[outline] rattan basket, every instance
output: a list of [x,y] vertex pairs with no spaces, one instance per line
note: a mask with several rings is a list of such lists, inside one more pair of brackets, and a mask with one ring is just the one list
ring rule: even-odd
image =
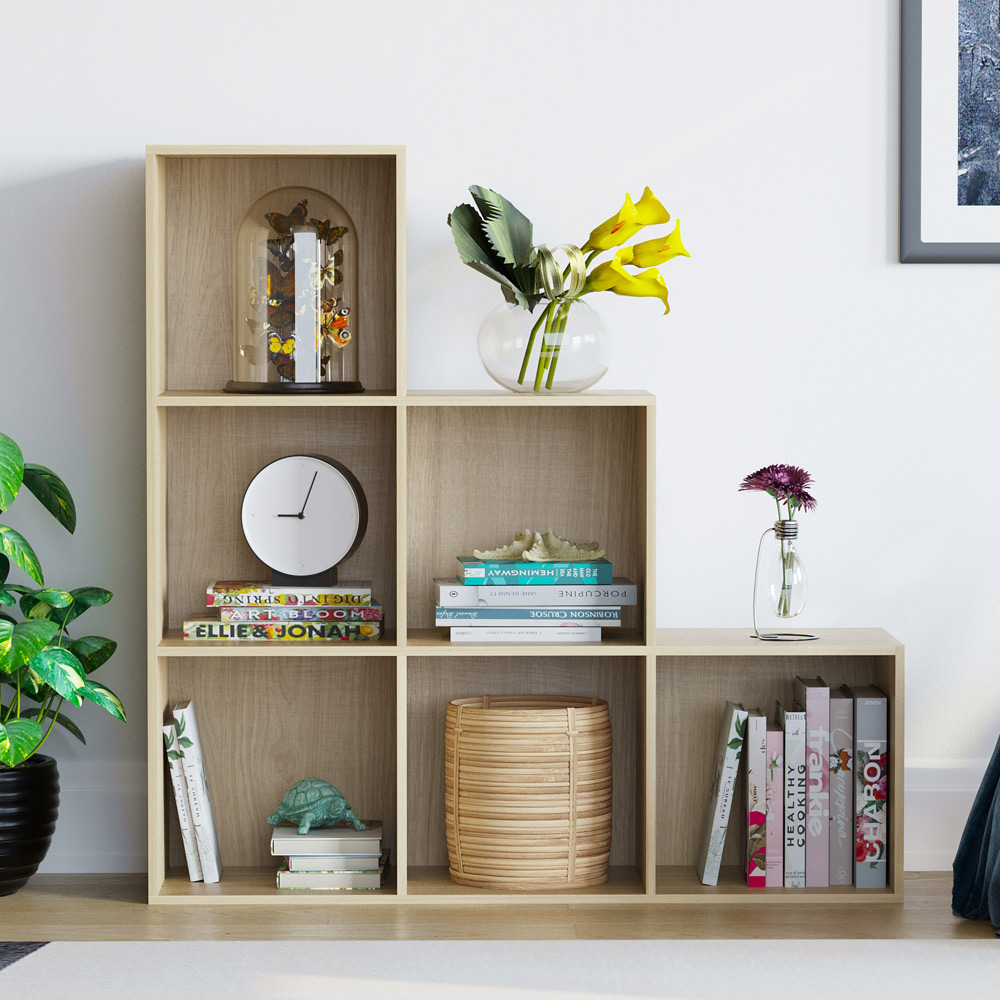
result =
[[612,802],[612,736],[607,702],[600,699],[557,696],[487,696],[450,701],[446,712],[445,746],[446,832],[452,881],[462,885],[505,890],[548,890],[594,886],[606,882],[611,840]]

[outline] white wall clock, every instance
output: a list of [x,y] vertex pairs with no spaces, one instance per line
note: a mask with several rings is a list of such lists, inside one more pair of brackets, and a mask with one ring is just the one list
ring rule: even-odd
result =
[[261,468],[247,487],[242,504],[242,529],[248,544],[257,557],[272,569],[272,582],[325,585],[335,583],[335,567],[355,551],[363,538],[367,525],[367,505],[364,492],[356,477],[343,465],[329,458],[310,455],[291,455],[276,460]]

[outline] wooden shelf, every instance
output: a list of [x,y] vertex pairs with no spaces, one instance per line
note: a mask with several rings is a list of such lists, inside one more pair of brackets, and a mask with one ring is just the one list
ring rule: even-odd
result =
[[256,393],[239,394],[207,389],[203,390],[167,390],[155,396],[155,406],[160,407],[201,407],[205,406],[224,407],[296,407],[395,407],[400,399],[392,391],[374,391],[357,394],[323,394],[311,395],[277,394],[271,395]]
[[274,859],[274,865],[254,867],[226,867],[224,882],[212,884],[190,882],[186,870],[179,868],[170,869],[152,902],[171,904],[266,904],[290,906],[317,904],[381,904],[397,901],[395,873],[391,867],[385,886],[379,890],[352,891],[334,890],[281,890],[276,887],[276,874],[279,859]]
[[655,397],[646,391],[610,391],[606,392],[591,390],[574,394],[552,394],[514,393],[506,391],[486,390],[473,391],[469,390],[409,390],[402,399],[407,406],[488,407],[541,407],[564,406],[574,408],[594,406],[600,407],[615,406],[620,407],[655,406]]
[[420,897],[430,897],[434,903],[523,904],[556,903],[570,899],[577,904],[585,902],[604,903],[617,901],[634,903],[643,898],[645,890],[640,870],[633,866],[611,865],[608,880],[604,885],[581,889],[530,892],[510,892],[479,889],[458,885],[450,880],[447,866],[435,866],[409,867],[407,876],[408,900],[415,901]]
[[553,642],[548,644],[464,643],[451,643],[447,630],[443,628],[409,629],[406,641],[406,652],[411,655],[454,656],[537,656],[541,648],[547,656],[599,656],[644,655],[647,651],[640,633],[633,629],[605,629],[600,643],[570,644]]
[[762,641],[752,637],[752,629],[654,629],[651,653],[662,656],[704,656],[801,657],[901,655],[903,647],[891,634],[881,629],[809,629],[820,639],[807,641]]

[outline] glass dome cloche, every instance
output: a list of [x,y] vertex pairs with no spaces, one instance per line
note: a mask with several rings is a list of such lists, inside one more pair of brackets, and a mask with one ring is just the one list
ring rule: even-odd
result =
[[320,191],[304,187],[283,187],[264,195],[251,206],[236,229],[234,255],[233,379],[224,388],[229,392],[296,393],[361,393],[357,336],[357,235],[352,219],[338,202]]

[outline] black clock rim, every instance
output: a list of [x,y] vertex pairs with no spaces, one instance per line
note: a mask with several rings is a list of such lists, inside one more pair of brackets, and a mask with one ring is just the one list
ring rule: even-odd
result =
[[283,572],[262,559],[247,537],[243,525],[242,512],[248,491],[258,476],[271,465],[294,458],[308,458],[323,462],[335,469],[346,479],[354,491],[359,508],[358,525],[354,541],[346,553],[330,566],[321,569],[317,573],[324,573],[334,569],[353,555],[363,540],[368,527],[368,507],[366,495],[362,486],[356,475],[344,464],[328,456],[312,453],[292,453],[272,460],[259,468],[245,488],[240,507],[240,527],[246,543],[255,557],[273,572]]

